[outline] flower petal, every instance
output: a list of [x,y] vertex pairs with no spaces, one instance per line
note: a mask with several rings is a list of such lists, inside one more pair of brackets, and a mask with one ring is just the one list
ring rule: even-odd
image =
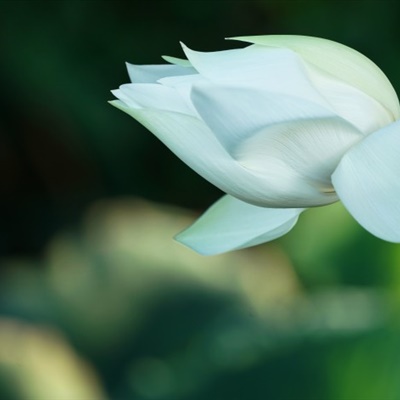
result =
[[382,239],[393,242],[400,242],[400,120],[372,134],[348,151],[342,159],[332,177],[332,182],[339,197],[352,215],[363,227],[373,234]]
[[129,108],[119,101],[114,101],[110,103],[130,115],[152,132],[183,161],[204,178],[225,192],[244,201],[255,205],[280,208],[290,208],[305,207],[332,203],[337,200],[336,194],[321,192],[318,187],[310,186],[308,181],[294,177],[291,169],[285,168],[275,171],[270,171],[266,174],[247,168],[241,164],[230,155],[217,139],[213,133],[202,120],[185,114],[148,109],[139,109]]
[[251,183],[251,174],[237,163],[226,151],[205,124],[200,119],[186,115],[172,112],[144,109],[132,109],[117,101],[112,101],[110,103],[130,115],[152,132],[173,152],[183,161],[203,177],[224,191],[244,197],[251,196],[252,186],[258,184],[261,189],[255,191],[253,197],[257,199],[257,192],[266,187],[259,178],[256,183]]
[[285,234],[293,228],[297,221],[299,216],[303,209],[290,209],[264,208],[251,205],[228,195],[223,197],[213,205],[191,226],[176,236],[176,240],[189,247],[201,254],[206,255],[212,255],[229,251],[257,245],[269,241],[273,240]]
[[166,61],[172,64],[184,67],[192,67],[192,66],[189,60],[164,55],[164,56],[161,57]]
[[325,118],[291,121],[268,126],[242,143],[236,150],[234,156],[242,165],[254,173],[268,178],[270,182],[270,188],[283,193],[290,193],[293,197],[298,196],[299,205],[303,203],[299,200],[308,198],[307,206],[318,205],[312,203],[314,196],[314,201],[321,201],[317,195],[312,196],[312,189],[325,195],[326,201],[332,196],[332,202],[336,200],[336,195],[331,184],[331,175],[345,152],[352,146],[363,138],[362,134],[346,121],[338,117]]
[[357,88],[378,101],[392,114],[393,119],[400,119],[400,112],[399,101],[394,89],[387,77],[376,64],[362,54],[351,48],[336,42],[325,39],[313,37],[292,35],[269,35],[265,36],[253,36],[230,38],[260,45],[291,49],[298,53],[304,60],[327,72],[337,78]]
[[129,106],[135,108],[149,108],[193,114],[193,108],[190,102],[184,99],[177,91],[172,88],[157,84],[125,84],[120,86],[119,90],[112,91],[113,94]]
[[237,88],[203,83],[194,85],[191,96],[192,101],[199,114],[215,134],[227,150],[232,151],[240,142],[260,130],[270,125],[286,121],[313,118],[323,118],[335,116],[332,112],[319,105],[300,98],[265,92],[257,89]]
[[310,64],[308,68],[312,80],[320,92],[332,107],[336,114],[337,114],[351,123],[364,133],[369,134],[393,122],[393,117],[391,113],[372,97],[363,92],[357,88],[343,81],[336,78],[332,75]]
[[198,116],[198,113],[192,102],[191,98],[191,94],[192,88],[195,83],[204,82],[206,79],[199,74],[193,74],[189,75],[169,77],[163,78],[158,81],[161,85],[171,88],[178,92],[183,99],[184,99],[191,109],[191,113],[196,116]]
[[157,65],[137,65],[126,63],[127,68],[130,79],[132,83],[155,83],[159,79],[169,76],[174,76],[187,75],[197,73],[193,68],[176,65],[163,64]]
[[267,48],[263,46],[250,46],[246,48],[213,52],[200,52],[192,50],[183,45],[183,49],[190,62],[199,73],[213,83],[226,84],[237,87],[256,88],[260,90],[287,95],[295,96],[323,105],[328,105],[327,103],[315,88],[309,78],[303,62],[297,54],[290,49]]

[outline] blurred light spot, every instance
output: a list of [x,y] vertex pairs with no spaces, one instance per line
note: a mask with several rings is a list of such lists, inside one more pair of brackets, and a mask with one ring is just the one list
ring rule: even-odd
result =
[[8,369],[13,377],[22,400],[101,400],[106,398],[98,380],[90,366],[76,355],[65,340],[55,331],[48,328],[34,326],[14,320],[0,319],[0,364]]
[[285,308],[296,302],[299,297],[303,295],[301,285],[290,260],[280,246],[275,243],[270,243],[265,246],[253,250],[248,256],[248,262],[239,269],[239,279],[245,298],[259,316],[270,317],[272,313],[280,312]]
[[383,294],[376,290],[369,289],[349,288],[337,288],[317,293],[308,299],[308,318],[304,318],[308,323],[309,329],[333,334],[344,333],[356,333],[373,329],[383,325],[388,317],[385,305]]

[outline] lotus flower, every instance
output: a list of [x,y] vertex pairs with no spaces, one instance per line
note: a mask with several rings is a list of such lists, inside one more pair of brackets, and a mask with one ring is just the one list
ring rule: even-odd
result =
[[187,60],[163,57],[170,64],[141,66],[127,64],[131,82],[112,92],[119,99],[110,102],[137,120],[153,133],[182,160],[203,177],[227,194],[211,206],[193,225],[178,235],[176,239],[201,254],[215,254],[256,245],[278,238],[292,229],[301,213],[308,208],[327,205],[341,200],[347,209],[364,228],[381,239],[400,243],[400,110],[398,98],[389,80],[375,64],[357,51],[336,42],[313,37],[272,35],[234,38],[252,44],[245,48],[207,53],[194,51],[182,45]]

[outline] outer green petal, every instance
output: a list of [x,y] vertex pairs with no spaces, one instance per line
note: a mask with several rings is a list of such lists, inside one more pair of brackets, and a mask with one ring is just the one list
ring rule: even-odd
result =
[[273,209],[254,206],[230,196],[224,196],[214,204],[191,226],[176,236],[176,240],[189,247],[201,254],[206,255],[213,255],[256,245],[273,240],[289,232],[297,222],[299,216],[303,209]]
[[170,56],[168,56],[165,55],[161,57],[166,61],[172,64],[177,65],[183,67],[192,67],[192,64],[188,60]]
[[178,65],[165,64],[155,65],[138,65],[126,63],[127,70],[132,83],[156,83],[160,79],[170,76],[175,76],[188,75],[196,73],[195,69],[189,67]]
[[362,54],[351,48],[333,41],[325,39],[305,36],[289,35],[269,35],[265,36],[247,36],[231,38],[231,39],[238,40],[255,44],[276,47],[288,48],[294,50],[306,61],[316,66],[351,85],[353,85],[378,101],[392,114],[394,119],[400,118],[400,112],[399,101],[395,91],[387,77],[376,64]]

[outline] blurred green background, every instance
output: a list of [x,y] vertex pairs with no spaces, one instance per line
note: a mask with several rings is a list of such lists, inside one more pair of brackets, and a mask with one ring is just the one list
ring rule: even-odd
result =
[[307,212],[290,234],[273,243],[216,257],[201,257],[173,242],[172,237],[222,194],[195,174],[138,123],[106,103],[113,98],[109,91],[128,81],[124,61],[140,64],[162,63],[160,55],[182,56],[179,40],[197,50],[211,51],[240,46],[224,37],[255,34],[303,34],[329,38],[354,47],[375,61],[400,91],[400,2],[392,1],[40,1],[0,1],[0,85],[2,92],[0,115],[0,399],[11,400],[243,400],[400,400],[400,246],[382,242],[359,227],[340,204]]

